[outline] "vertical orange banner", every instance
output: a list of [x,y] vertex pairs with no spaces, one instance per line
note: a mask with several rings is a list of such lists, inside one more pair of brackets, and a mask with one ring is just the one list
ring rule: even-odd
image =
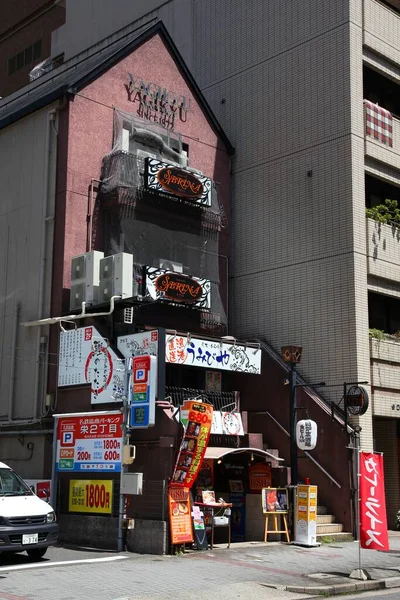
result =
[[201,466],[208,443],[211,430],[213,410],[211,405],[194,401],[187,401],[182,405],[182,410],[188,411],[188,418],[172,478],[172,485],[191,488],[196,478]]

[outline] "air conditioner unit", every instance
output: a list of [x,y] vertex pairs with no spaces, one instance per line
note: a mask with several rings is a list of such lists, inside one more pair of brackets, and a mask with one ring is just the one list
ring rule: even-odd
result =
[[134,292],[133,285],[133,255],[126,253],[121,253],[103,258],[100,262],[100,281],[98,298],[100,303],[108,302],[112,296],[120,296],[123,298],[131,298]]
[[159,258],[160,259],[156,259],[154,266],[158,267],[160,269],[174,272],[179,273],[183,273],[183,264],[177,262]]
[[99,251],[94,251],[73,257],[71,261],[71,280],[70,303],[70,309],[75,310],[81,308],[82,302],[86,302],[87,305],[92,305],[97,303],[97,293],[100,281],[99,271],[100,267],[100,260],[104,257],[104,253]]

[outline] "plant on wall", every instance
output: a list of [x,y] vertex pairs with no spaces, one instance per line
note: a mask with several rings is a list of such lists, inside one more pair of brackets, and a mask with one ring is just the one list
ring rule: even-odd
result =
[[385,334],[383,330],[375,329],[369,329],[369,337],[375,339],[379,341],[386,339],[387,335],[388,334]]
[[400,225],[400,208],[398,208],[398,204],[397,200],[386,199],[384,203],[373,207],[374,208],[366,208],[366,216],[380,223],[386,223]]

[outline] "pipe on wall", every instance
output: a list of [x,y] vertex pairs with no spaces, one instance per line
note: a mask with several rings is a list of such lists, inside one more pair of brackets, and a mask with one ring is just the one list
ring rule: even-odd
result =
[[12,336],[11,359],[10,383],[9,387],[8,410],[7,420],[10,424],[13,419],[14,391],[15,387],[16,356],[16,352],[20,311],[21,307],[18,302],[15,309],[13,328]]

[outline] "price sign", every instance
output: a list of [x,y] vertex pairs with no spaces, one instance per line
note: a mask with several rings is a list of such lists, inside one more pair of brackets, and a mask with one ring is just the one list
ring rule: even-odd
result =
[[69,491],[69,512],[99,513],[108,514],[112,514],[113,486],[112,480],[71,480]]
[[119,411],[110,413],[88,414],[84,413],[80,416],[58,418],[57,431],[57,454],[56,467],[58,471],[63,472],[91,471],[98,472],[120,472],[121,468],[122,442],[122,424],[123,416]]

